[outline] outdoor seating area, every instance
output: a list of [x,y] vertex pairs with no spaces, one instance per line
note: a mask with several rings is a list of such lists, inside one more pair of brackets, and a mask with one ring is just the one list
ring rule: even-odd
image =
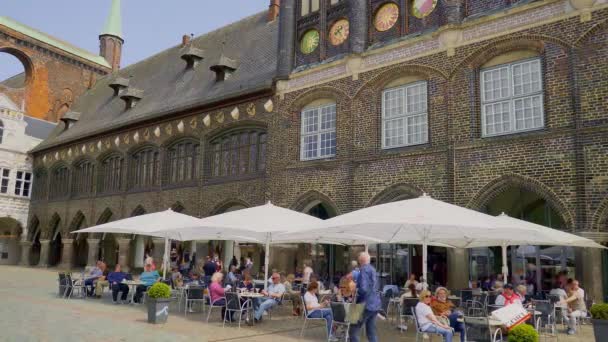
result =
[[[357,342],[363,326],[370,341],[376,334],[376,321],[387,321],[389,327],[401,332],[412,331],[418,336],[441,335],[447,341],[459,337],[461,341],[472,340],[472,336],[487,336],[492,341],[500,341],[516,327],[529,325],[543,339],[557,338],[561,333],[576,334],[587,316],[588,299],[576,280],[564,273],[555,279],[555,292],[526,293],[526,286],[506,284],[504,279],[510,279],[505,256],[502,271],[491,283],[478,287],[483,279],[471,279],[465,288],[446,288],[437,283],[427,284],[427,245],[467,248],[483,246],[501,246],[504,254],[508,246],[534,243],[592,248],[604,248],[589,240],[566,233],[555,234],[552,229],[503,216],[495,217],[432,199],[425,195],[419,198],[366,208],[325,221],[270,204],[200,219],[169,211],[144,215],[81,230],[76,233],[104,232],[141,234],[180,240],[237,240],[266,245],[263,272],[252,274],[252,260],[220,260],[218,255],[208,256],[201,267],[179,268],[171,263],[167,244],[159,272],[151,257],[146,258],[143,273],[134,276],[120,271],[120,264],[110,273],[103,262],[76,280],[69,274],[59,274],[60,296],[68,299],[76,289],[83,299],[104,290],[98,284],[109,279],[114,303],[119,303],[116,292],[123,291],[122,303],[145,303],[148,288],[159,281],[171,286],[171,311],[185,315],[199,315],[206,323],[221,322],[223,327],[247,325],[273,324],[273,317],[289,311],[294,319],[302,318],[301,336],[325,321],[327,341],[350,340]],[[288,269],[270,269],[271,245],[291,243],[327,243],[353,246],[380,243],[418,243],[423,246],[422,277],[411,274],[406,284],[385,284],[380,288],[381,275],[377,273],[368,252],[361,252],[349,273],[339,278],[322,276],[306,264],[302,273],[294,274]],[[126,300],[126,293],[131,294],[131,300]],[[556,323],[559,315],[561,328]]]

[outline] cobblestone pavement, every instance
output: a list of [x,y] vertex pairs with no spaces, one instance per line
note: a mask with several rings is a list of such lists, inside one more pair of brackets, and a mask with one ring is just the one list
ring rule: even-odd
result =
[[[273,315],[272,320],[265,319],[262,323],[254,327],[244,326],[240,329],[235,326],[221,327],[219,310],[213,312],[209,324],[205,323],[201,313],[189,314],[185,317],[173,307],[167,324],[158,326],[146,323],[145,306],[113,305],[107,291],[102,299],[76,299],[66,300],[57,297],[56,270],[0,266],[2,277],[2,286],[0,290],[0,341],[89,341],[245,341],[250,342],[287,341],[323,341],[325,337],[323,326],[317,324],[307,330],[303,339],[299,337],[302,320],[291,316],[289,305],[280,307]],[[379,322],[380,341],[415,341],[413,332],[400,333],[390,321]],[[585,325],[579,335],[571,337],[564,334],[559,334],[559,342],[593,341],[592,326]],[[558,341],[554,338],[541,341]]]

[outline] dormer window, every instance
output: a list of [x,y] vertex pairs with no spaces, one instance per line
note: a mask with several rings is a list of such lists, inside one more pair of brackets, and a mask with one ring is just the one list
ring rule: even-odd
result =
[[123,91],[120,96],[120,97],[125,103],[125,109],[128,110],[135,107],[138,102],[143,98],[143,90],[138,89],[133,87],[129,87],[124,90]]
[[116,77],[108,86],[114,90],[114,96],[116,96],[119,94],[121,90],[128,88],[129,84],[129,79],[128,79],[121,77]]
[[65,114],[61,119],[61,120],[65,125],[64,130],[68,130],[70,128],[80,119],[81,113],[72,111],[70,111]]
[[237,62],[234,60],[229,58],[222,54],[216,63],[209,68],[216,73],[216,81],[218,82],[226,80],[230,78],[233,73],[237,68]]
[[204,57],[203,55],[204,51],[200,49],[193,47],[189,44],[184,50],[184,51],[181,56],[181,58],[185,61],[187,65],[186,69],[191,69],[195,68],[198,63],[205,58]]

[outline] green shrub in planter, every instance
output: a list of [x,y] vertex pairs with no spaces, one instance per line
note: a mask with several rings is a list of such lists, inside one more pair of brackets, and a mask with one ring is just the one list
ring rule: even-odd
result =
[[171,294],[171,290],[169,286],[161,282],[157,282],[148,289],[147,294],[148,300],[146,301],[148,312],[148,322],[150,323],[159,324],[166,323],[169,313],[169,307]]
[[601,303],[599,304],[594,304],[590,309],[591,314],[593,319],[604,320],[608,320],[608,304],[606,303]]
[[531,325],[525,324],[520,324],[509,331],[508,338],[508,342],[539,342],[539,337],[538,332]]
[[608,336],[608,303],[601,303],[599,304],[593,304],[590,310],[592,317],[592,321],[594,332],[596,342],[604,341],[606,336]]
[[157,282],[148,289],[147,293],[149,298],[157,299],[162,298],[170,298],[171,296],[171,290],[170,286],[161,282]]

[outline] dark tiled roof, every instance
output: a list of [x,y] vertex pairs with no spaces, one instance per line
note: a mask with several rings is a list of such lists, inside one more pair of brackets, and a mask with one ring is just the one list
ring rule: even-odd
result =
[[25,115],[23,117],[27,125],[25,129],[25,133],[26,135],[40,139],[46,139],[53,130],[57,125],[57,124],[47,121]]
[[[62,128],[55,129],[49,138],[34,149],[36,151],[59,145],[95,134],[119,128],[129,124],[164,116],[177,111],[203,105],[265,89],[270,89],[275,75],[278,44],[277,21],[267,22],[267,12],[262,12],[193,39],[191,45],[204,51],[204,59],[198,63],[195,69],[187,70],[185,61],[180,58],[186,48],[179,45],[120,70],[117,74],[108,75],[99,80],[91,90],[82,95],[71,110],[82,113],[80,120],[65,132]],[[109,86],[118,76],[129,80],[129,86],[143,90],[143,97],[134,108],[125,111],[125,103],[113,91]],[[208,68],[218,61],[222,53],[226,56],[238,62],[238,68],[228,80],[221,82],[215,82],[215,73]]]

